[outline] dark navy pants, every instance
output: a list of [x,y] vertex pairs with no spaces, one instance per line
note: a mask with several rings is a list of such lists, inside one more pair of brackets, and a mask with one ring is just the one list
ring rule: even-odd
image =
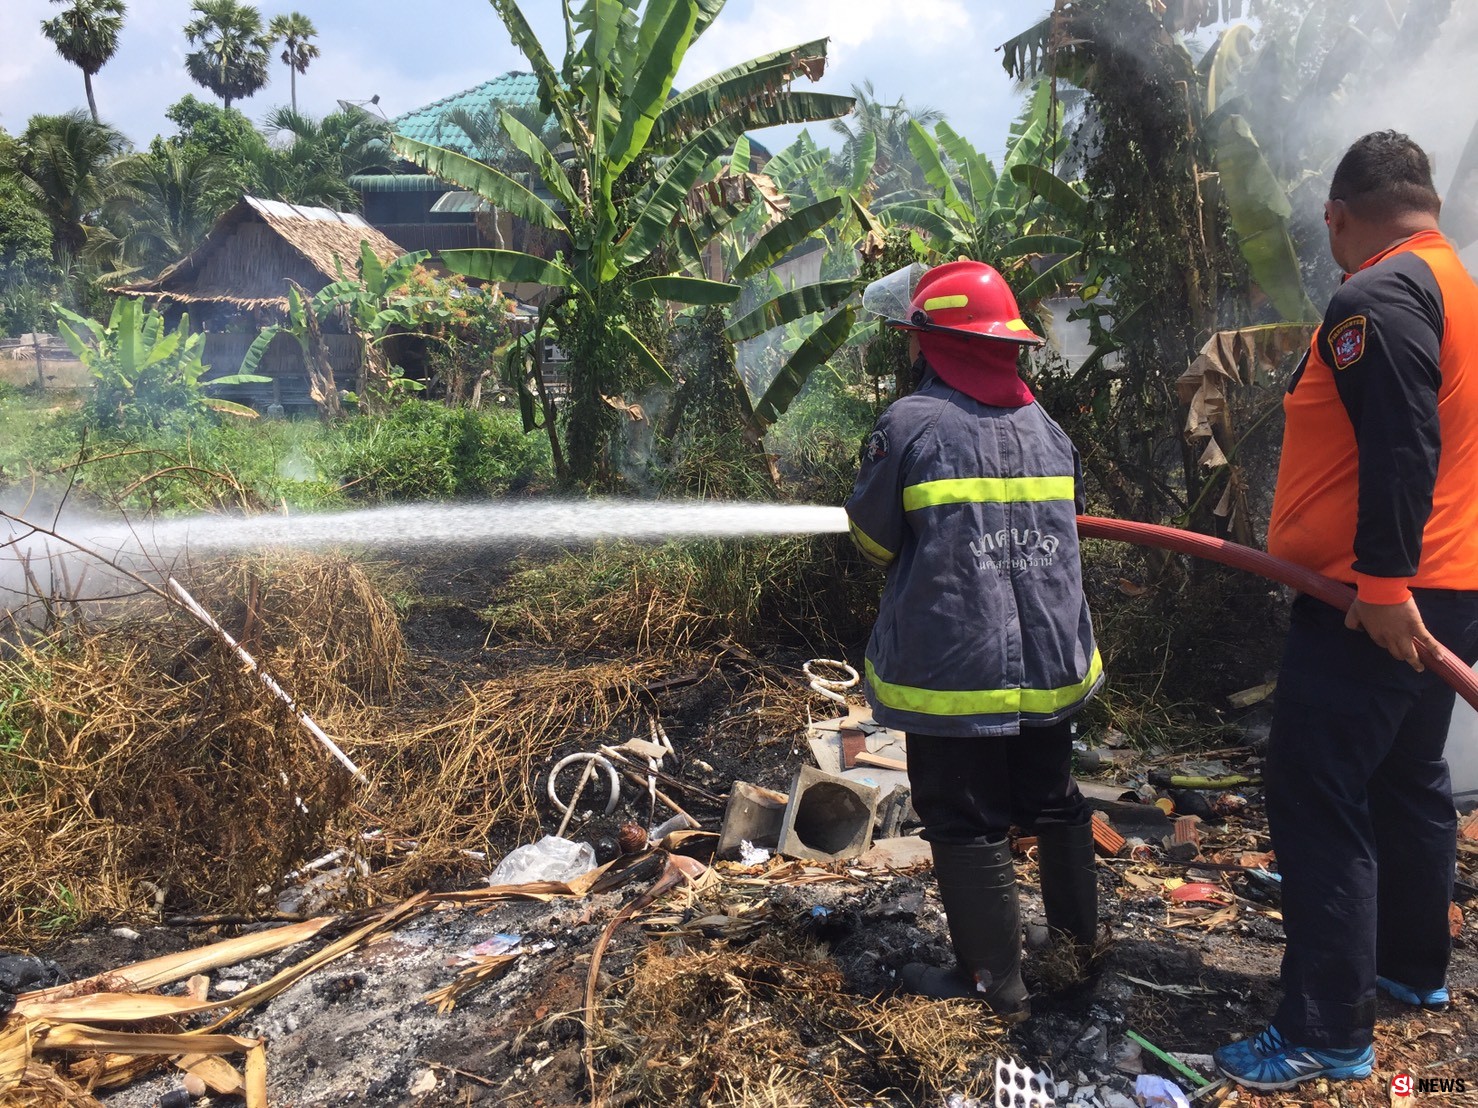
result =
[[[1306,596],[1296,598],[1277,688],[1265,780],[1272,843],[1282,876],[1286,946],[1282,969],[1283,1000],[1273,1023],[1288,1040],[1303,1047],[1360,1048],[1372,1042],[1377,974],[1424,991],[1444,985],[1450,951],[1448,912],[1454,881],[1456,820],[1443,750],[1455,695],[1433,672],[1418,673],[1374,643],[1364,631],[1349,631],[1339,610]],[[1470,665],[1478,658],[1478,592],[1413,590],[1424,623],[1437,639]]]
[[1090,813],[1071,773],[1072,731],[1070,719],[1045,727],[1024,727],[1019,735],[965,738],[907,734],[907,759],[913,806],[924,826],[922,837],[933,844],[974,844],[1000,840],[1012,825],[1029,830],[1040,818],[1080,824]]

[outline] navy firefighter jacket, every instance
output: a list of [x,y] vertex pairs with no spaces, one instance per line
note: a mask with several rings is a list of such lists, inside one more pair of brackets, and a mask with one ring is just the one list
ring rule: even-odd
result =
[[919,389],[885,410],[866,444],[856,485],[846,508],[853,539],[867,559],[887,567],[887,580],[866,654],[866,692],[878,723],[913,733],[959,737],[1017,734],[1022,725],[1053,723],[1073,713],[1095,694],[1104,679],[1082,586],[1076,519],[1081,476],[1077,453],[1066,434],[1036,402],[1017,408],[990,407],[956,390],[929,371]]

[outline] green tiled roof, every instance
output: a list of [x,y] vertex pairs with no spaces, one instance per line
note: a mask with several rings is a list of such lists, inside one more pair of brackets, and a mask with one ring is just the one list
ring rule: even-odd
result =
[[472,114],[494,111],[497,107],[513,109],[538,107],[538,80],[532,73],[513,71],[477,86],[444,98],[392,120],[393,131],[412,139],[445,147],[470,156],[476,154],[459,128],[441,126],[445,116],[459,108]]
[[403,174],[366,174],[349,176],[348,181],[350,186],[362,192],[408,192],[445,192],[451,187],[439,178],[417,173]]

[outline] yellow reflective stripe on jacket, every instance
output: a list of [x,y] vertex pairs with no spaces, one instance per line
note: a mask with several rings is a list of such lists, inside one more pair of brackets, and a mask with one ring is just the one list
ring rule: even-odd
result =
[[878,678],[870,659],[865,663],[868,682],[881,703],[892,709],[927,715],[959,717],[1016,713],[1049,714],[1075,704],[1090,692],[1103,672],[1101,658],[1096,648],[1087,674],[1079,683],[1054,689],[932,690],[889,683]]
[[848,520],[851,537],[859,549],[868,560],[878,565],[887,565],[894,559],[895,555],[868,536],[849,516]]
[[1068,477],[985,477],[936,480],[905,487],[903,491],[903,505],[905,511],[956,503],[1004,503],[1075,500],[1075,478]]

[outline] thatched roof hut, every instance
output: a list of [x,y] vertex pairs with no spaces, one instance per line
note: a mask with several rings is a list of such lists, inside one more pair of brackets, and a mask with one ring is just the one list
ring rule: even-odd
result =
[[[222,215],[194,251],[152,280],[115,290],[140,295],[166,312],[187,310],[210,330],[217,316],[248,312],[257,326],[280,320],[286,312],[289,278],[312,294],[338,278],[340,272],[355,273],[363,242],[367,242],[377,258],[387,263],[406,252],[357,214],[335,212],[325,208],[301,206],[247,196]],[[210,308],[227,308],[223,314]]]
[[[356,274],[364,241],[380,261],[388,263],[407,252],[356,214],[246,197],[222,215],[194,251],[153,279],[114,290],[141,296],[164,313],[171,324],[188,311],[193,329],[206,332],[204,359],[216,376],[237,372],[254,337],[267,325],[286,320],[290,279],[311,295],[343,275]],[[302,353],[293,339],[283,333],[270,345],[257,370],[272,379],[271,384],[235,386],[222,395],[264,410],[275,403],[289,410],[312,410]],[[322,320],[323,340],[337,381],[353,386],[362,358],[361,342],[335,314]]]

